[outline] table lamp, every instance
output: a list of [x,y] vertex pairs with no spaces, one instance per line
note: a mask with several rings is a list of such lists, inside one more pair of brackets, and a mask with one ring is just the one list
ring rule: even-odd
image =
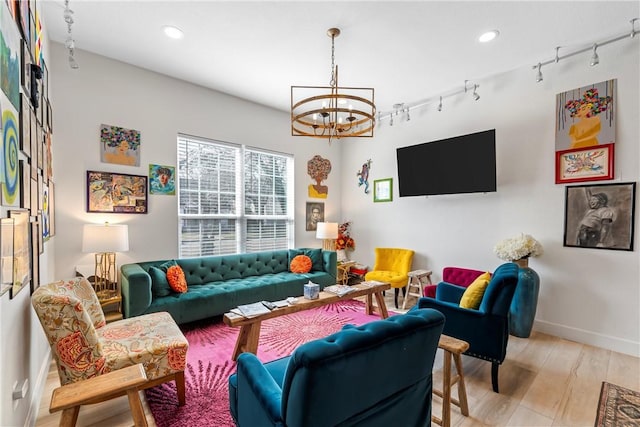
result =
[[335,251],[335,244],[338,237],[338,223],[326,222],[317,222],[316,237],[318,239],[323,239],[323,250]]
[[114,225],[107,223],[102,225],[98,224],[84,224],[83,231],[82,252],[95,252],[95,257],[94,288],[99,298],[104,299],[115,296],[117,292],[116,252],[125,252],[129,250],[128,225],[119,224]]

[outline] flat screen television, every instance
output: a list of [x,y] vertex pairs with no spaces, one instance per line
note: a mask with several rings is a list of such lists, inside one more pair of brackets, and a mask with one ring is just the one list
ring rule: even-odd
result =
[[397,148],[397,158],[399,193],[399,197],[484,192],[496,192],[496,170],[495,129],[485,131],[405,147]]

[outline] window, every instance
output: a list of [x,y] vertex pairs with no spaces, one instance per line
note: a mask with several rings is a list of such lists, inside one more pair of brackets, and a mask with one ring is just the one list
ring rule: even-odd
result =
[[189,257],[250,252],[290,248],[293,242],[293,156],[265,151],[254,148],[187,136],[178,135],[179,253],[179,257]]

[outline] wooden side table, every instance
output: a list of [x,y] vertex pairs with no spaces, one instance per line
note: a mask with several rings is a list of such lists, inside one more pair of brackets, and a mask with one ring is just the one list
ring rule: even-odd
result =
[[337,284],[347,285],[349,280],[349,272],[352,266],[353,266],[357,263],[354,261],[348,261],[337,264]]
[[[404,296],[404,299],[402,307],[403,311],[406,307],[407,301],[410,296],[414,296],[418,298],[422,297],[424,294],[424,284],[432,284],[431,278],[432,270],[415,270],[408,273],[408,278],[407,291]],[[412,293],[412,289],[416,289],[416,291]]]
[[[450,427],[451,423],[451,404],[458,406],[464,416],[468,416],[469,413],[461,356],[469,347],[468,342],[445,335],[441,335],[438,347],[444,350],[443,383],[443,391],[433,389],[433,394],[442,398],[442,419],[432,415],[432,421],[444,427]],[[458,382],[458,399],[451,398],[451,388]],[[454,359],[457,374],[452,377],[451,366],[451,359]]]

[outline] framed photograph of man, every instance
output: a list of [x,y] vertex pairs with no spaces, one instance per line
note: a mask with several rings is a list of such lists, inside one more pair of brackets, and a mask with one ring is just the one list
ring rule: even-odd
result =
[[324,203],[318,202],[306,202],[306,231],[317,231],[317,222],[324,222]]
[[564,246],[633,251],[635,204],[636,183],[632,182],[607,184],[571,186],[566,187],[565,202]]

